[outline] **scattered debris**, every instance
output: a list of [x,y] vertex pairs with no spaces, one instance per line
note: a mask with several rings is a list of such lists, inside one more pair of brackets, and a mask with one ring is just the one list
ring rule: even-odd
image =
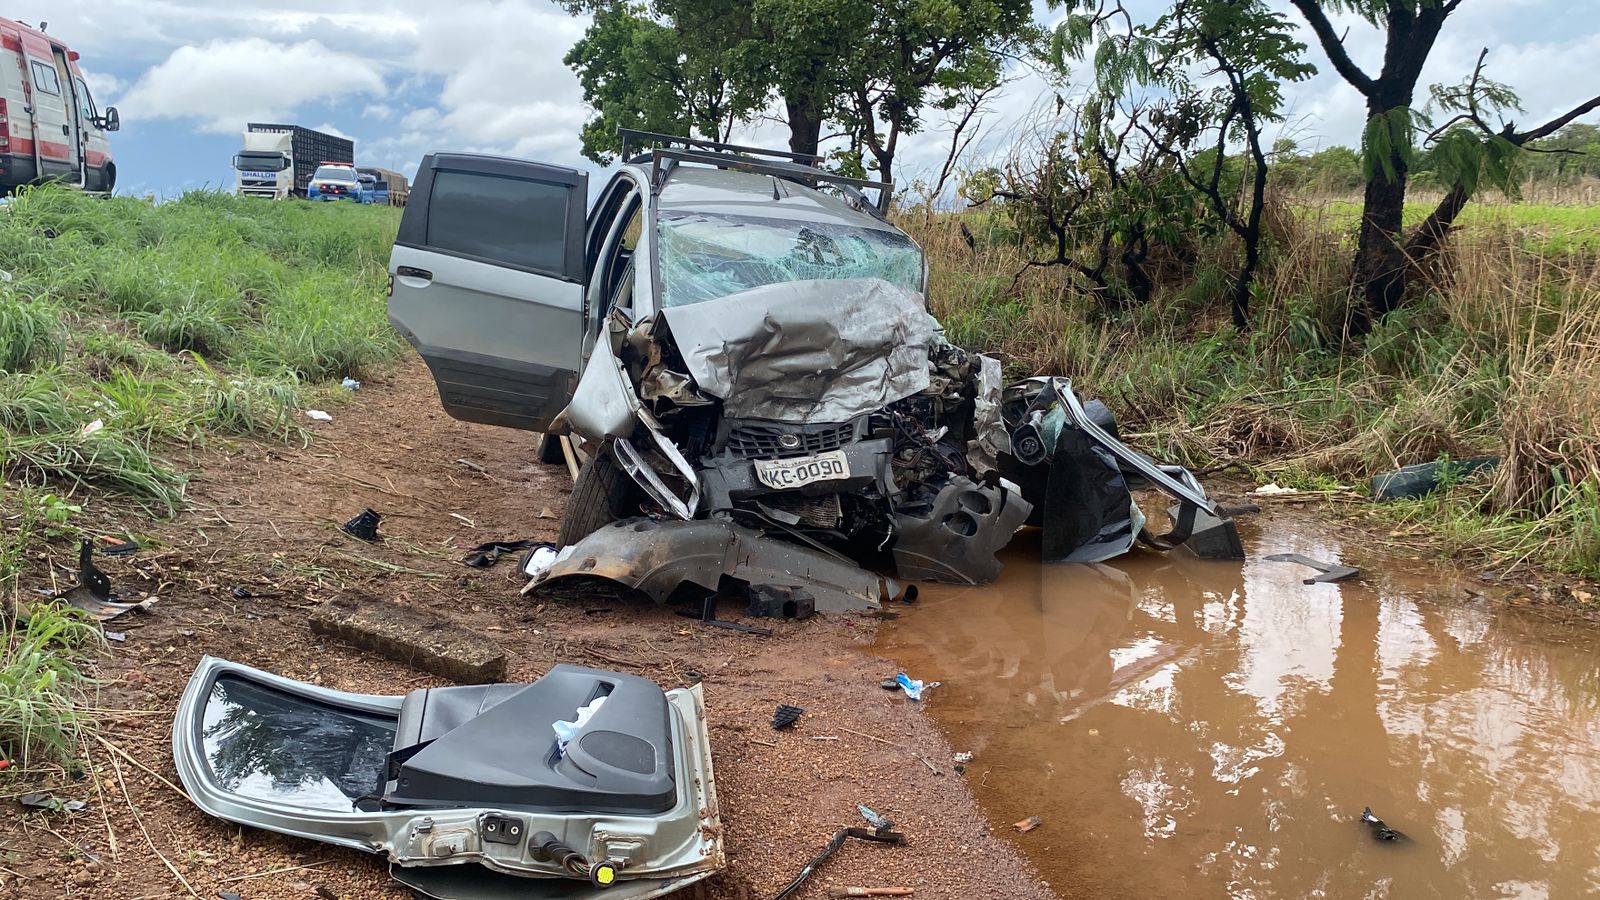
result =
[[123,632],[105,631],[104,635],[107,639],[116,642],[125,642],[127,638],[127,634]]
[[1035,815],[1020,821],[1013,823],[1012,827],[1020,833],[1027,833],[1037,828],[1042,824],[1042,820],[1040,816]]
[[941,683],[937,681],[925,683],[920,680],[912,679],[903,672],[896,675],[896,682],[909,700],[918,701],[922,698],[923,692],[938,687]]
[[473,520],[461,514],[453,512],[449,514],[451,518],[456,519],[466,525],[467,527],[476,529],[477,526]]
[[309,624],[314,633],[331,636],[401,663],[463,683],[499,681],[505,677],[508,657],[505,651],[478,633],[456,625],[431,612],[376,600],[361,602],[343,600],[326,603],[311,614]]
[[1401,832],[1386,825],[1384,821],[1375,816],[1370,807],[1365,807],[1361,813],[1360,821],[1368,826],[1372,831],[1374,838],[1380,841],[1389,842],[1405,840],[1406,836]]
[[346,390],[352,391],[359,390],[363,384],[360,381],[347,376],[341,381],[341,387]]
[[523,556],[520,565],[521,572],[530,578],[537,579],[552,567],[560,558],[560,552],[553,543],[535,547]]
[[910,887],[836,887],[829,889],[829,898],[886,897],[913,896],[915,890]]
[[953,754],[953,762],[960,764],[964,764],[969,763],[973,760],[974,756],[973,752],[957,752]]
[[314,409],[308,409],[305,414],[314,421],[323,422],[329,422],[333,421],[333,417],[325,411]]
[[487,469],[484,466],[466,458],[458,458],[455,462],[480,475],[488,475]]
[[104,420],[96,419],[82,426],[80,432],[80,436],[87,437],[96,433],[105,427]]
[[874,826],[872,830],[857,827],[842,829],[835,833],[823,850],[806,865],[793,881],[780,891],[774,900],[786,900],[797,893],[806,880],[850,838],[867,841],[897,845],[905,844],[905,836],[901,833],[893,831],[893,822],[873,812],[864,806],[857,806],[865,819]]
[[382,519],[382,515],[367,507],[362,513],[346,522],[341,528],[346,533],[361,540],[371,543],[379,541],[378,527]]
[[782,730],[792,727],[798,720],[805,710],[801,707],[787,704],[780,704],[776,710],[770,726],[775,730]]
[[217,895],[220,900],[242,900],[242,896],[239,892],[225,891],[219,891]]
[[815,600],[804,588],[777,585],[752,585],[747,591],[748,599],[746,615],[754,617],[786,619],[808,619],[816,613]]
[[1444,478],[1460,479],[1482,470],[1497,467],[1500,463],[1500,457],[1480,457],[1464,460],[1441,460],[1408,466],[1372,477],[1370,484],[1370,495],[1372,500],[1380,502],[1401,499],[1413,499],[1423,497],[1438,489]]
[[885,830],[892,829],[895,823],[891,820],[876,812],[863,804],[858,804],[857,808],[860,815],[870,824],[876,829]]
[[18,797],[18,801],[23,807],[28,809],[75,813],[84,811],[87,807],[87,803],[80,800],[64,800],[53,795],[43,792],[22,794]]
[[119,558],[129,556],[142,549],[141,545],[130,539],[122,539],[107,535],[102,535],[97,539],[99,543],[98,550],[104,556]]
[[1267,484],[1259,487],[1250,492],[1257,496],[1273,496],[1292,495],[1300,493],[1299,489],[1288,487],[1282,487],[1273,482]]
[[79,557],[79,584],[57,595],[53,599],[61,600],[82,611],[98,621],[105,622],[134,609],[147,609],[156,603],[158,598],[150,597],[135,603],[113,602],[114,593],[109,578],[92,562],[93,544],[89,541],[84,541],[80,544]]
[[1297,563],[1317,570],[1320,574],[1310,578],[1303,579],[1303,584],[1332,583],[1360,575],[1360,569],[1333,563],[1323,562],[1297,553],[1279,553],[1263,557],[1269,561]]
[[522,551],[534,550],[542,548],[547,549],[553,554],[556,548],[554,544],[532,540],[505,540],[486,542],[478,545],[462,560],[463,564],[475,568],[486,569],[495,566],[504,554]]
[[880,683],[880,687],[886,691],[895,692],[899,691],[901,687],[897,678],[885,678]]
[[234,586],[229,593],[236,599],[249,599],[255,596],[251,591],[241,586]]

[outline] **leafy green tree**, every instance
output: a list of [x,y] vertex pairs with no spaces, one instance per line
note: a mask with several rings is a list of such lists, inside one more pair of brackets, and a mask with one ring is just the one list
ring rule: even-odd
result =
[[597,114],[584,129],[585,153],[598,160],[617,150],[615,128],[622,126],[717,137],[736,123],[752,121],[774,97],[781,103],[792,153],[817,154],[825,125],[834,122],[851,141],[854,156],[870,153],[879,176],[890,179],[901,136],[920,130],[926,107],[952,109],[972,94],[999,82],[1005,57],[1038,36],[1028,0],[888,0],[872,4],[851,0],[659,0],[646,4],[601,0],[562,0],[571,13],[593,13],[594,22],[567,58]]
[[[1519,147],[1550,135],[1571,120],[1600,105],[1599,97],[1538,128],[1520,132],[1509,122],[1497,130],[1488,124],[1486,113],[1515,107],[1515,98],[1508,88],[1482,78],[1482,57],[1471,78],[1460,86],[1434,90],[1433,103],[1456,115],[1428,137],[1442,143],[1438,156],[1449,170],[1442,175],[1452,187],[1438,209],[1409,240],[1402,233],[1408,174],[1415,159],[1419,113],[1414,107],[1418,79],[1440,33],[1463,0],[1289,0],[1311,27],[1336,71],[1366,98],[1368,119],[1361,144],[1366,184],[1354,277],[1364,303],[1352,307],[1351,331],[1359,334],[1405,301],[1408,278],[1420,257],[1431,257],[1483,177],[1509,183]],[[1355,64],[1330,16],[1339,13],[1353,13],[1384,33],[1384,54],[1379,72],[1374,76]]]
[[[1057,64],[1065,68],[1066,58],[1083,59],[1093,42],[1095,81],[1103,103],[1122,103],[1137,91],[1159,96],[1135,127],[1164,158],[1221,225],[1241,239],[1244,257],[1231,291],[1230,306],[1235,327],[1248,328],[1249,298],[1260,261],[1268,166],[1262,131],[1269,122],[1281,120],[1281,83],[1306,78],[1315,70],[1300,60],[1305,46],[1293,39],[1285,19],[1258,0],[1177,0],[1152,24],[1139,25],[1117,0],[1077,0],[1056,35]],[[1248,191],[1228,179],[1229,147],[1243,145],[1247,158]],[[1198,69],[1210,77],[1195,77]]]

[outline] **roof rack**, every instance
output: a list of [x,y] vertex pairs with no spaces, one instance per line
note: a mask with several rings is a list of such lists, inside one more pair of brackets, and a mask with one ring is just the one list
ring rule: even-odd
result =
[[[628,159],[630,144],[637,142],[644,148],[653,145],[662,145],[670,149],[674,145],[680,145],[685,149],[773,157],[783,159],[803,165],[814,166],[823,160],[822,156],[814,154],[804,154],[781,150],[773,150],[690,137],[677,136],[631,129],[619,128],[618,134],[622,142],[622,158]],[[643,162],[644,154],[640,153],[639,160]]]
[[[636,162],[651,161],[651,190],[659,192],[677,164],[685,162],[708,165],[718,168],[766,175],[814,188],[824,183],[841,191],[851,203],[881,219],[886,216],[893,191],[893,182],[851,178],[830,173],[814,167],[822,158],[816,155],[747,147],[707,140],[620,129],[626,159],[629,144],[635,140],[681,144],[685,149],[655,148],[648,155],[641,153],[627,161]],[[862,193],[863,189],[878,191],[877,203],[869,202]],[[779,158],[762,160],[745,154],[762,155]]]

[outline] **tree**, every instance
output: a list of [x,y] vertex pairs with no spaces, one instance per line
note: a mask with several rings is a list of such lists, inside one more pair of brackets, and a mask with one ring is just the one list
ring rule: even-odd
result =
[[[1378,319],[1402,304],[1409,262],[1401,237],[1408,173],[1414,151],[1413,104],[1420,74],[1447,19],[1459,6],[1462,0],[1289,0],[1309,24],[1336,71],[1366,99],[1368,118],[1362,141],[1365,184],[1354,279],[1364,305],[1352,305],[1351,332],[1364,333]],[[1343,39],[1329,18],[1330,12],[1352,12],[1386,33],[1384,55],[1379,75],[1370,75],[1355,64],[1344,47]]]
[[595,20],[566,61],[576,69],[596,116],[585,129],[585,153],[615,151],[603,132],[628,123],[660,123],[678,131],[693,129],[711,137],[735,122],[749,122],[774,99],[781,103],[792,153],[817,154],[826,122],[837,123],[855,148],[869,152],[881,177],[889,179],[901,136],[919,130],[926,107],[955,109],[965,97],[999,82],[1005,55],[1036,36],[1028,0],[886,0],[873,4],[850,0],[657,0],[647,5],[609,0],[562,0],[571,13],[593,13]]
[[[1505,113],[1522,109],[1513,89],[1483,77],[1489,49],[1483,49],[1471,76],[1459,85],[1431,87],[1435,104],[1454,115],[1430,134],[1427,143],[1435,144],[1439,180],[1448,188],[1445,196],[1422,224],[1407,238],[1405,249],[1408,260],[1416,267],[1426,267],[1434,262],[1461,211],[1485,182],[1511,194],[1520,189],[1523,148],[1556,134],[1577,118],[1600,107],[1600,96],[1589,99],[1556,118],[1532,128],[1520,130],[1515,123],[1505,120]],[[1489,118],[1497,118],[1499,125],[1490,125]]]
[[[722,28],[686,32],[652,16],[648,8],[640,4],[616,2],[569,2],[569,11],[593,13],[592,23],[563,59],[577,74],[586,101],[594,111],[582,131],[583,155],[605,166],[620,149],[619,127],[715,139],[724,138],[735,122],[745,120],[764,98],[765,91],[754,88],[738,67],[736,24],[732,16],[723,17]],[[713,3],[695,7],[703,12],[717,4]]]
[[[1152,25],[1137,25],[1119,0],[1080,0],[1072,5],[1078,10],[1057,29],[1057,62],[1064,70],[1067,58],[1082,59],[1094,42],[1094,69],[1101,102],[1118,103],[1136,89],[1161,97],[1136,124],[1144,139],[1170,162],[1185,184],[1208,206],[1218,222],[1242,240],[1244,258],[1231,290],[1230,307],[1235,327],[1248,328],[1249,298],[1260,261],[1268,166],[1262,131],[1269,122],[1280,119],[1281,82],[1308,77],[1314,70],[1299,59],[1306,47],[1291,38],[1285,19],[1257,0],[1177,0]],[[1229,147],[1242,145],[1248,158],[1249,191],[1240,209],[1241,190],[1225,181]]]
[[1031,3],[1024,0],[961,0],[885,0],[876,4],[869,30],[857,40],[848,67],[847,89],[839,99],[838,118],[846,132],[871,155],[878,177],[886,181],[893,179],[893,164],[901,136],[919,131],[924,110],[929,107],[946,111],[977,101],[1001,81],[1006,56],[1036,44],[1041,35],[1031,19]]

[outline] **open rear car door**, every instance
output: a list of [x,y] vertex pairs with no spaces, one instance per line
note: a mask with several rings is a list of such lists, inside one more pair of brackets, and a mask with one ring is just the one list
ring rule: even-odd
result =
[[[426,895],[457,900],[603,896],[633,898],[658,897],[709,875],[725,864],[700,688],[667,692],[640,677],[558,664],[533,684],[502,684],[421,689],[399,697],[353,694],[302,683],[208,656],[200,662],[180,702],[173,734],[176,769],[191,798],[203,811],[225,820],[388,856],[393,876]],[[551,723],[578,723],[562,744]]]
[[541,431],[568,404],[582,360],[587,175],[576,170],[508,158],[456,153],[435,153],[424,157],[403,216],[390,261],[389,319],[419,352],[433,373],[445,411],[457,419]]

